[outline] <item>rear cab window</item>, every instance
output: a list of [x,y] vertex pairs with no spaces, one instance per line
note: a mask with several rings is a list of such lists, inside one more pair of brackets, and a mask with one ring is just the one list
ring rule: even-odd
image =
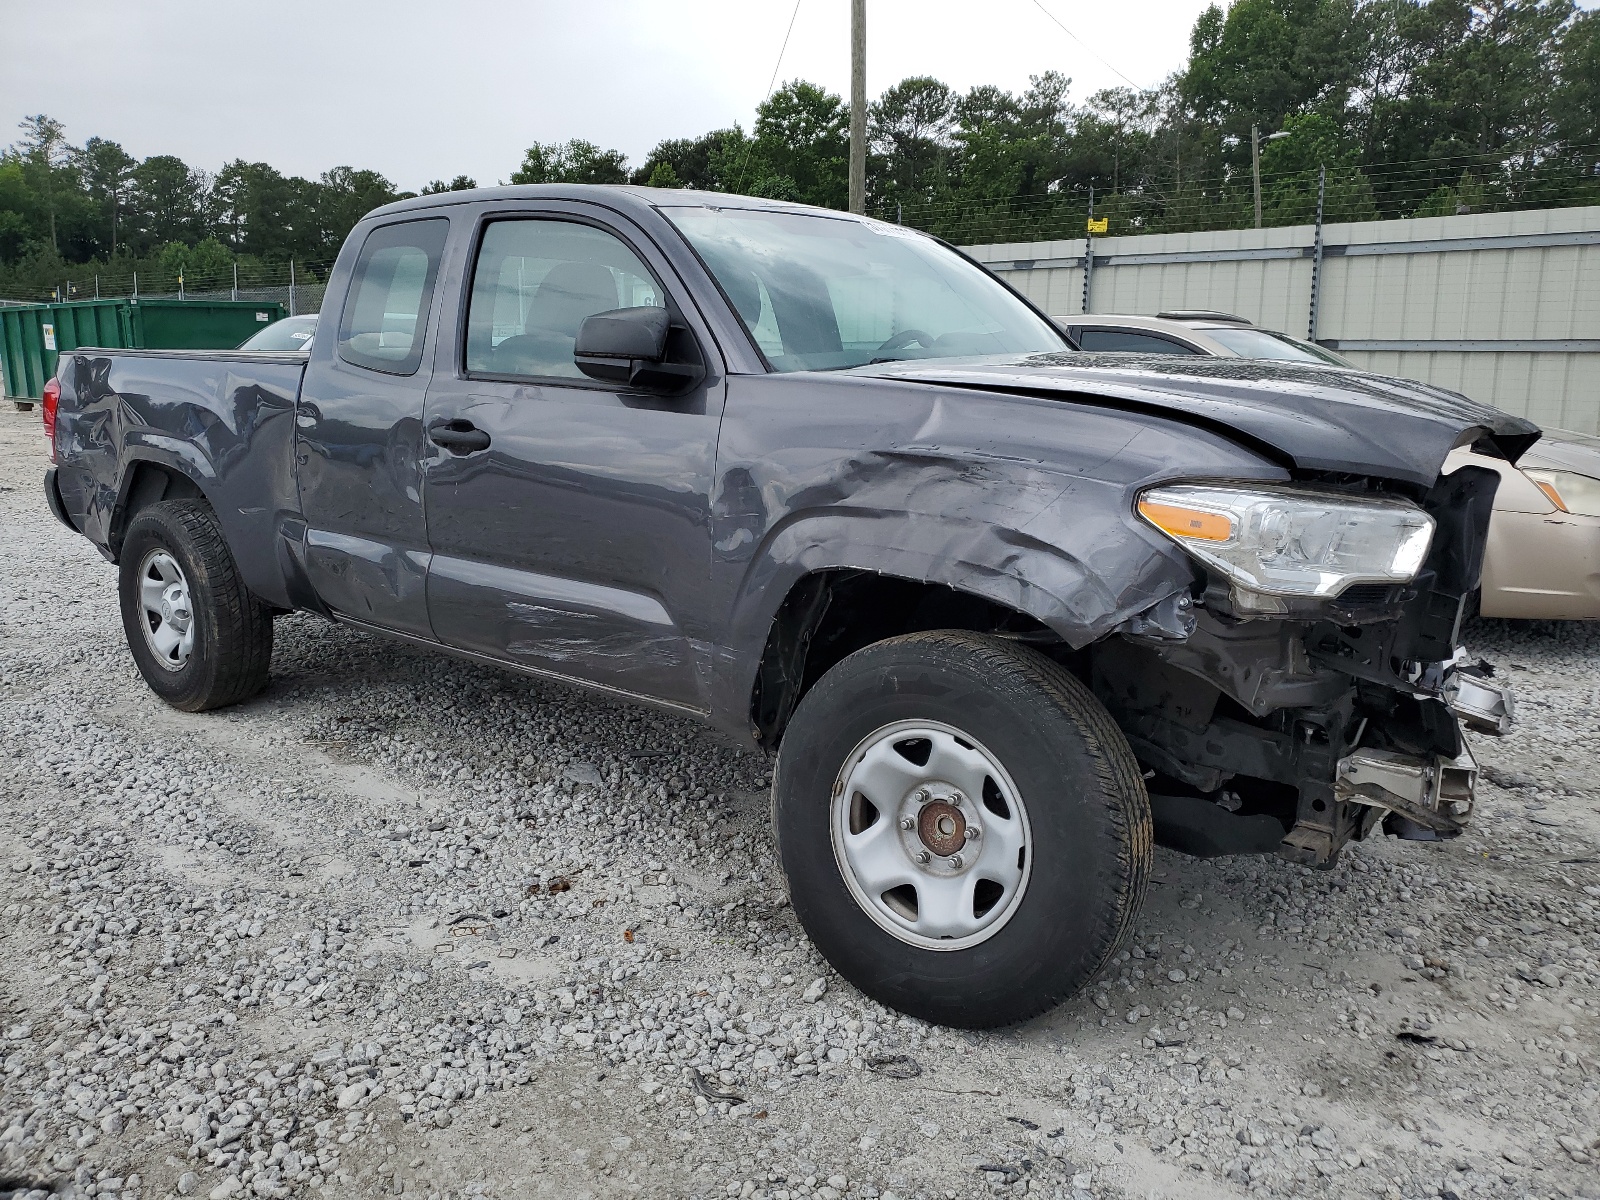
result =
[[393,375],[413,375],[420,364],[427,322],[449,227],[448,219],[434,218],[381,226],[368,234],[356,263],[340,323],[337,342],[339,357],[356,366]]

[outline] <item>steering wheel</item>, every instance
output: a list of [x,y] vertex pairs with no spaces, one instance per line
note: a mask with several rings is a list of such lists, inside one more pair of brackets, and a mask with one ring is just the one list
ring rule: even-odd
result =
[[877,348],[877,353],[908,348],[913,343],[917,343],[927,349],[933,349],[935,340],[931,334],[920,329],[908,328],[894,333]]

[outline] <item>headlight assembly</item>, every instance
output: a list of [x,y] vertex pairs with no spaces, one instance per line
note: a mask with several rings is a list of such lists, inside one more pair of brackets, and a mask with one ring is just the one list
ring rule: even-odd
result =
[[1577,472],[1532,468],[1523,471],[1561,511],[1579,515],[1600,517],[1600,480]]
[[1232,584],[1242,607],[1259,612],[1287,612],[1286,605],[1271,598],[1334,598],[1356,583],[1398,584],[1414,579],[1426,558],[1436,522],[1420,508],[1404,500],[1368,498],[1292,487],[1207,484],[1161,486],[1142,493],[1138,501],[1139,514]]

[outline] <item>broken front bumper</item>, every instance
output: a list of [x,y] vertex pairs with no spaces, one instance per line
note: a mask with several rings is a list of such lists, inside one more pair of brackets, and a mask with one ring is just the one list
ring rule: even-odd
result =
[[1465,748],[1454,760],[1435,755],[1425,757],[1378,749],[1360,749],[1339,760],[1334,788],[1336,800],[1391,812],[1438,837],[1453,837],[1461,832],[1471,817],[1478,769],[1470,750]]

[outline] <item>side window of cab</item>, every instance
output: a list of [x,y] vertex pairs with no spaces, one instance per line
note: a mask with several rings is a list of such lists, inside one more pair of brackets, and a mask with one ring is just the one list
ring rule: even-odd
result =
[[449,220],[435,218],[384,225],[369,233],[359,254],[339,324],[337,347],[340,358],[354,366],[393,375],[414,375],[419,365],[439,267],[449,228]]
[[1155,334],[1117,328],[1095,327],[1084,326],[1077,340],[1082,351],[1089,352],[1107,352],[1178,355],[1188,355],[1198,353],[1194,349],[1175,340]]
[[574,360],[575,339],[584,320],[601,312],[644,307],[668,308],[664,291],[650,271],[621,239],[604,229],[575,221],[550,218],[513,218],[494,221],[485,228],[472,277],[465,346],[465,366],[469,377],[585,380]]

